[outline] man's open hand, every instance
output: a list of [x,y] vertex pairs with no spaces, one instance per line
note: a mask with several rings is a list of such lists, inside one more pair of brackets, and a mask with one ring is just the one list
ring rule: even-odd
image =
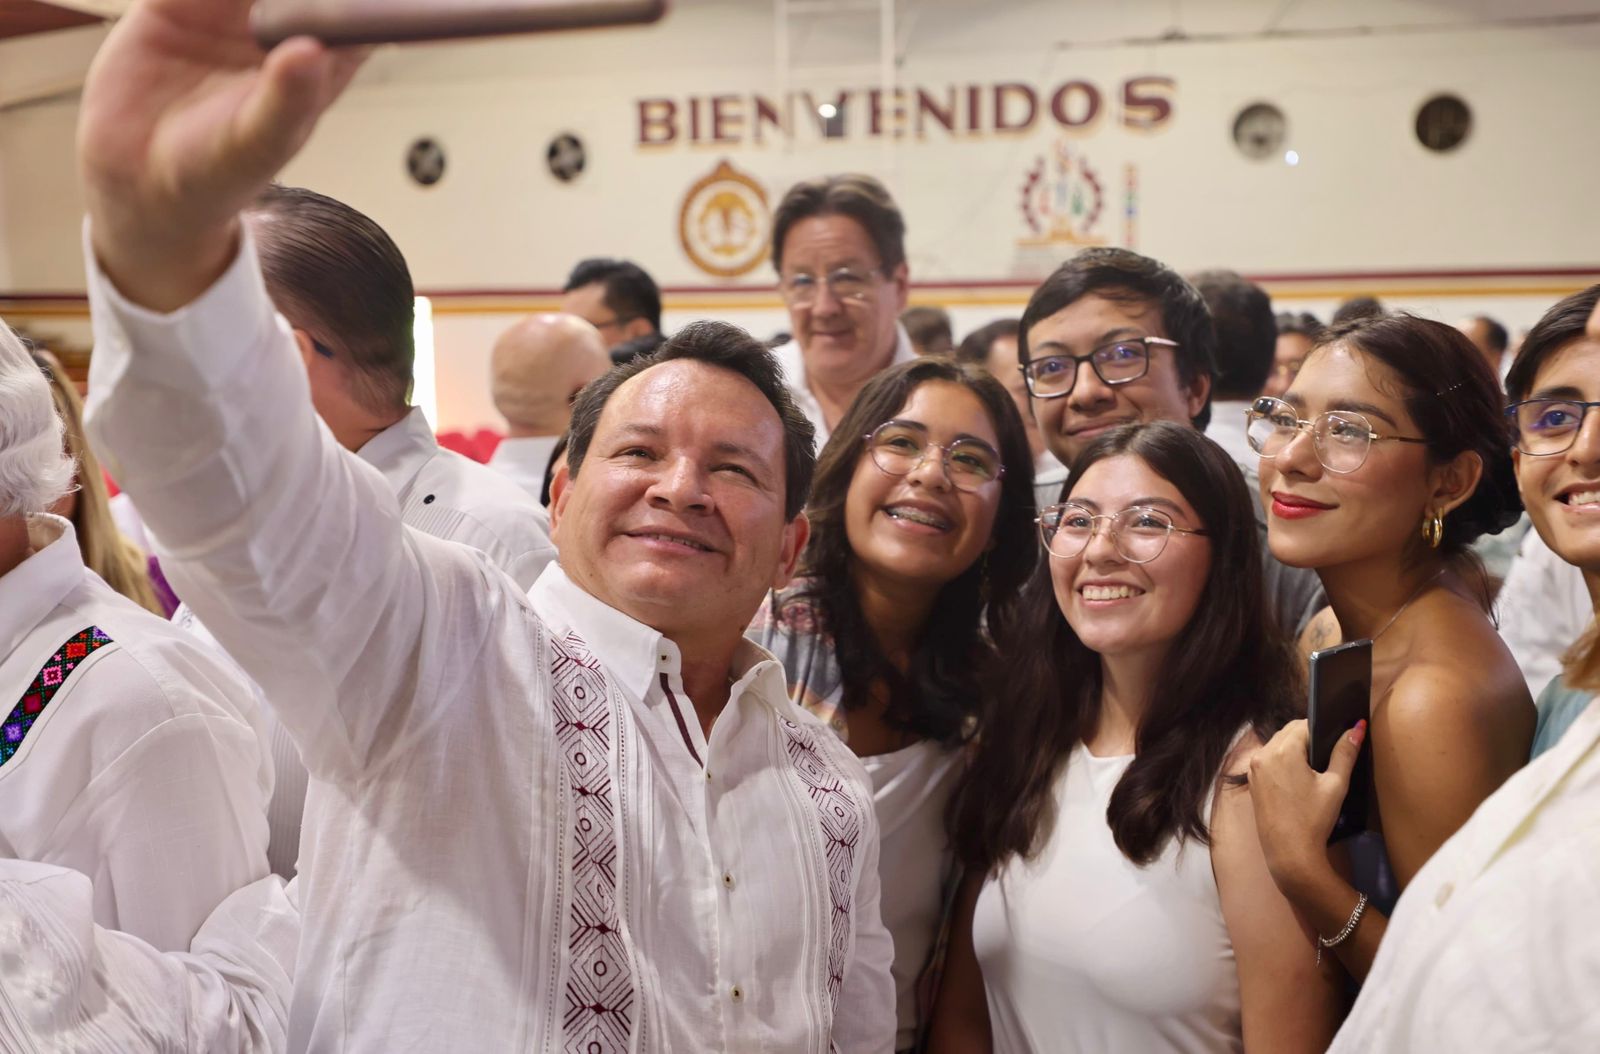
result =
[[172,311],[196,298],[227,268],[237,245],[237,216],[301,148],[320,117],[356,73],[364,52],[331,52],[307,37],[290,40],[264,55],[251,38],[248,25],[250,0],[137,0],[95,57],[85,90],[78,131],[78,150],[95,251],[103,269],[126,297],[153,310]]

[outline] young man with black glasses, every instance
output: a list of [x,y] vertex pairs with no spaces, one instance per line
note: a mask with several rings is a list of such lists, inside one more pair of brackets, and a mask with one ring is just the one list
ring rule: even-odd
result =
[[[1066,466],[1096,437],[1121,424],[1167,420],[1205,430],[1211,414],[1210,400],[1215,373],[1216,333],[1205,302],[1190,282],[1158,261],[1124,249],[1085,249],[1057,269],[1034,293],[1022,317],[1018,354],[1031,397],[1031,409],[1048,449]],[[1283,566],[1266,549],[1265,512],[1256,506],[1268,593],[1284,626],[1297,632],[1326,604],[1315,574]],[[1047,481],[1039,489],[1037,501],[1041,509],[1060,501],[1061,481]],[[1255,466],[1240,464],[1249,487],[1256,488]]]

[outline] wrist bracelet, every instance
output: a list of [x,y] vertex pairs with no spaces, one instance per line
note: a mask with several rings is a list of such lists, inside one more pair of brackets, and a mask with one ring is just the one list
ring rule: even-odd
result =
[[1360,921],[1368,902],[1367,894],[1361,893],[1354,909],[1343,929],[1334,938],[1324,938],[1319,935],[1317,937],[1319,947],[1316,954],[1316,964],[1320,966],[1323,949],[1330,949],[1340,944],[1350,937]]

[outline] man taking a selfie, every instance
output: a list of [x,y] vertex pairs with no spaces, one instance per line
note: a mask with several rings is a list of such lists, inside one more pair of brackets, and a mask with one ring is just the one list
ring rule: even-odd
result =
[[248,0],[144,0],[114,29],[85,88],[80,130],[97,351],[91,380],[93,437],[161,542],[163,567],[226,648],[263,686],[312,771],[301,853],[303,929],[289,1032],[290,1050],[888,1051],[895,1027],[890,940],[878,917],[877,826],[861,763],[819,723],[789,702],[781,668],[741,634],[768,589],[786,582],[809,533],[802,507],[814,464],[812,430],[786,393],[775,361],[742,331],[712,323],[686,328],[661,349],[593,384],[575,406],[567,468],[555,477],[551,518],[560,557],[526,597],[480,554],[406,529],[390,487],[317,426],[290,333],[265,292],[252,238],[237,217],[298,149],[360,61],[297,38],[261,57],[247,33]]

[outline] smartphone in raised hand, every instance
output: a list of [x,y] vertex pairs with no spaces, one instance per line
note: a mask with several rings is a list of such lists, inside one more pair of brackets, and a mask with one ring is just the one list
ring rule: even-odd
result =
[[[1339,738],[1362,720],[1370,720],[1372,657],[1372,641],[1360,640],[1312,653],[1310,660],[1310,693],[1308,705],[1308,763],[1318,772],[1326,771]],[[1361,832],[1366,829],[1371,781],[1370,741],[1364,741],[1348,790],[1330,839],[1330,843]]]
[[447,39],[654,22],[664,15],[668,0],[257,0],[252,11],[252,30],[264,49],[291,37],[305,34],[333,46]]

